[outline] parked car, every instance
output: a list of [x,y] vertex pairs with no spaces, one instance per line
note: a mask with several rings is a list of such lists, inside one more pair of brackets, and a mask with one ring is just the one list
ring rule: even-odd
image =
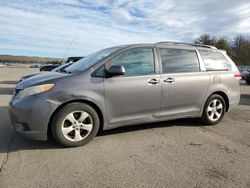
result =
[[57,64],[51,64],[43,65],[40,69],[40,71],[50,71],[64,64],[72,63],[76,62],[84,57],[68,57],[64,59],[61,63]]
[[12,65],[10,63],[6,62],[0,62],[0,68],[6,67]]
[[61,72],[49,72],[37,75],[21,82],[16,86],[15,91],[9,105],[10,118],[16,131],[31,139],[40,140],[46,140],[48,132],[51,132],[56,141],[65,147],[85,145],[96,135],[99,130],[105,130],[127,125],[148,123],[183,118],[200,118],[204,124],[213,125],[221,121],[225,113],[236,106],[240,99],[240,90],[239,86],[240,74],[236,66],[225,52],[210,46],[168,42],[162,42],[155,44],[124,45],[105,49],[92,54],[66,68]]
[[40,68],[41,66],[41,64],[33,64],[29,67],[32,68]]
[[6,67],[8,65],[2,64],[0,64],[0,68]]
[[245,75],[245,78],[246,84],[250,85],[250,71],[249,73]]
[[[54,72],[63,72],[65,68],[71,65],[73,63],[66,63],[68,64],[63,64],[60,66],[52,70]],[[21,77],[19,82],[20,82],[26,79],[39,74],[42,74],[42,72],[38,72],[36,73],[28,74]]]
[[247,75],[250,74],[250,69],[246,70],[248,71],[243,71],[241,74],[242,79],[245,80]]

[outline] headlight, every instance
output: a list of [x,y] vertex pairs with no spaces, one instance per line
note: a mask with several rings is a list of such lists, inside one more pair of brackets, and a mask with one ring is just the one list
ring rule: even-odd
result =
[[23,98],[27,96],[36,94],[48,91],[49,90],[54,87],[55,84],[43,84],[45,85],[41,85],[29,87],[21,91],[16,97],[17,98]]

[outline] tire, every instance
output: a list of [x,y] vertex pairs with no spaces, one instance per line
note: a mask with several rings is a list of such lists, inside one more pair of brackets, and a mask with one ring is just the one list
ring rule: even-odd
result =
[[250,85],[250,80],[245,80],[246,82],[246,84]]
[[76,103],[71,103],[65,106],[56,113],[52,119],[51,129],[53,137],[59,144],[65,147],[72,147],[81,146],[86,144],[95,137],[99,129],[100,123],[99,117],[97,113],[91,106],[84,103],[74,102]]
[[216,94],[212,94],[207,100],[204,106],[203,110],[203,114],[201,119],[204,124],[209,125],[213,125],[217,124],[223,119],[226,109],[226,105],[225,101],[222,96]]

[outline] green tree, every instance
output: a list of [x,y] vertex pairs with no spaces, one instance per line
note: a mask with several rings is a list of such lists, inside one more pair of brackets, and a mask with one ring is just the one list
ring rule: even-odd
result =
[[216,38],[211,36],[208,34],[204,34],[200,35],[197,39],[196,38],[194,42],[198,44],[210,45],[214,46],[216,43]]
[[250,38],[246,36],[240,35],[235,36],[232,42],[230,42],[227,38],[223,37],[217,39],[217,37],[209,35],[210,34],[203,34],[193,41],[196,43],[208,45],[211,45],[216,47],[219,49],[226,50],[228,55],[230,56],[237,65],[250,65]]
[[220,39],[216,41],[215,47],[218,47],[216,48],[224,50],[229,51],[230,49],[230,45],[229,41],[225,38],[220,38]]

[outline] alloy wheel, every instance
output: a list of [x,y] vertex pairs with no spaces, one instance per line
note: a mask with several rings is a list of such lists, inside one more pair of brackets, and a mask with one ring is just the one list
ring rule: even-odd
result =
[[223,112],[223,105],[221,101],[217,99],[213,99],[215,100],[212,100],[209,104],[207,108],[207,112],[208,118],[212,121],[216,121],[222,116]]
[[76,142],[80,141],[86,138],[91,132],[93,128],[93,120],[90,114],[85,111],[75,111],[70,113],[64,118],[64,119],[62,123],[61,130],[65,138],[71,141]]

